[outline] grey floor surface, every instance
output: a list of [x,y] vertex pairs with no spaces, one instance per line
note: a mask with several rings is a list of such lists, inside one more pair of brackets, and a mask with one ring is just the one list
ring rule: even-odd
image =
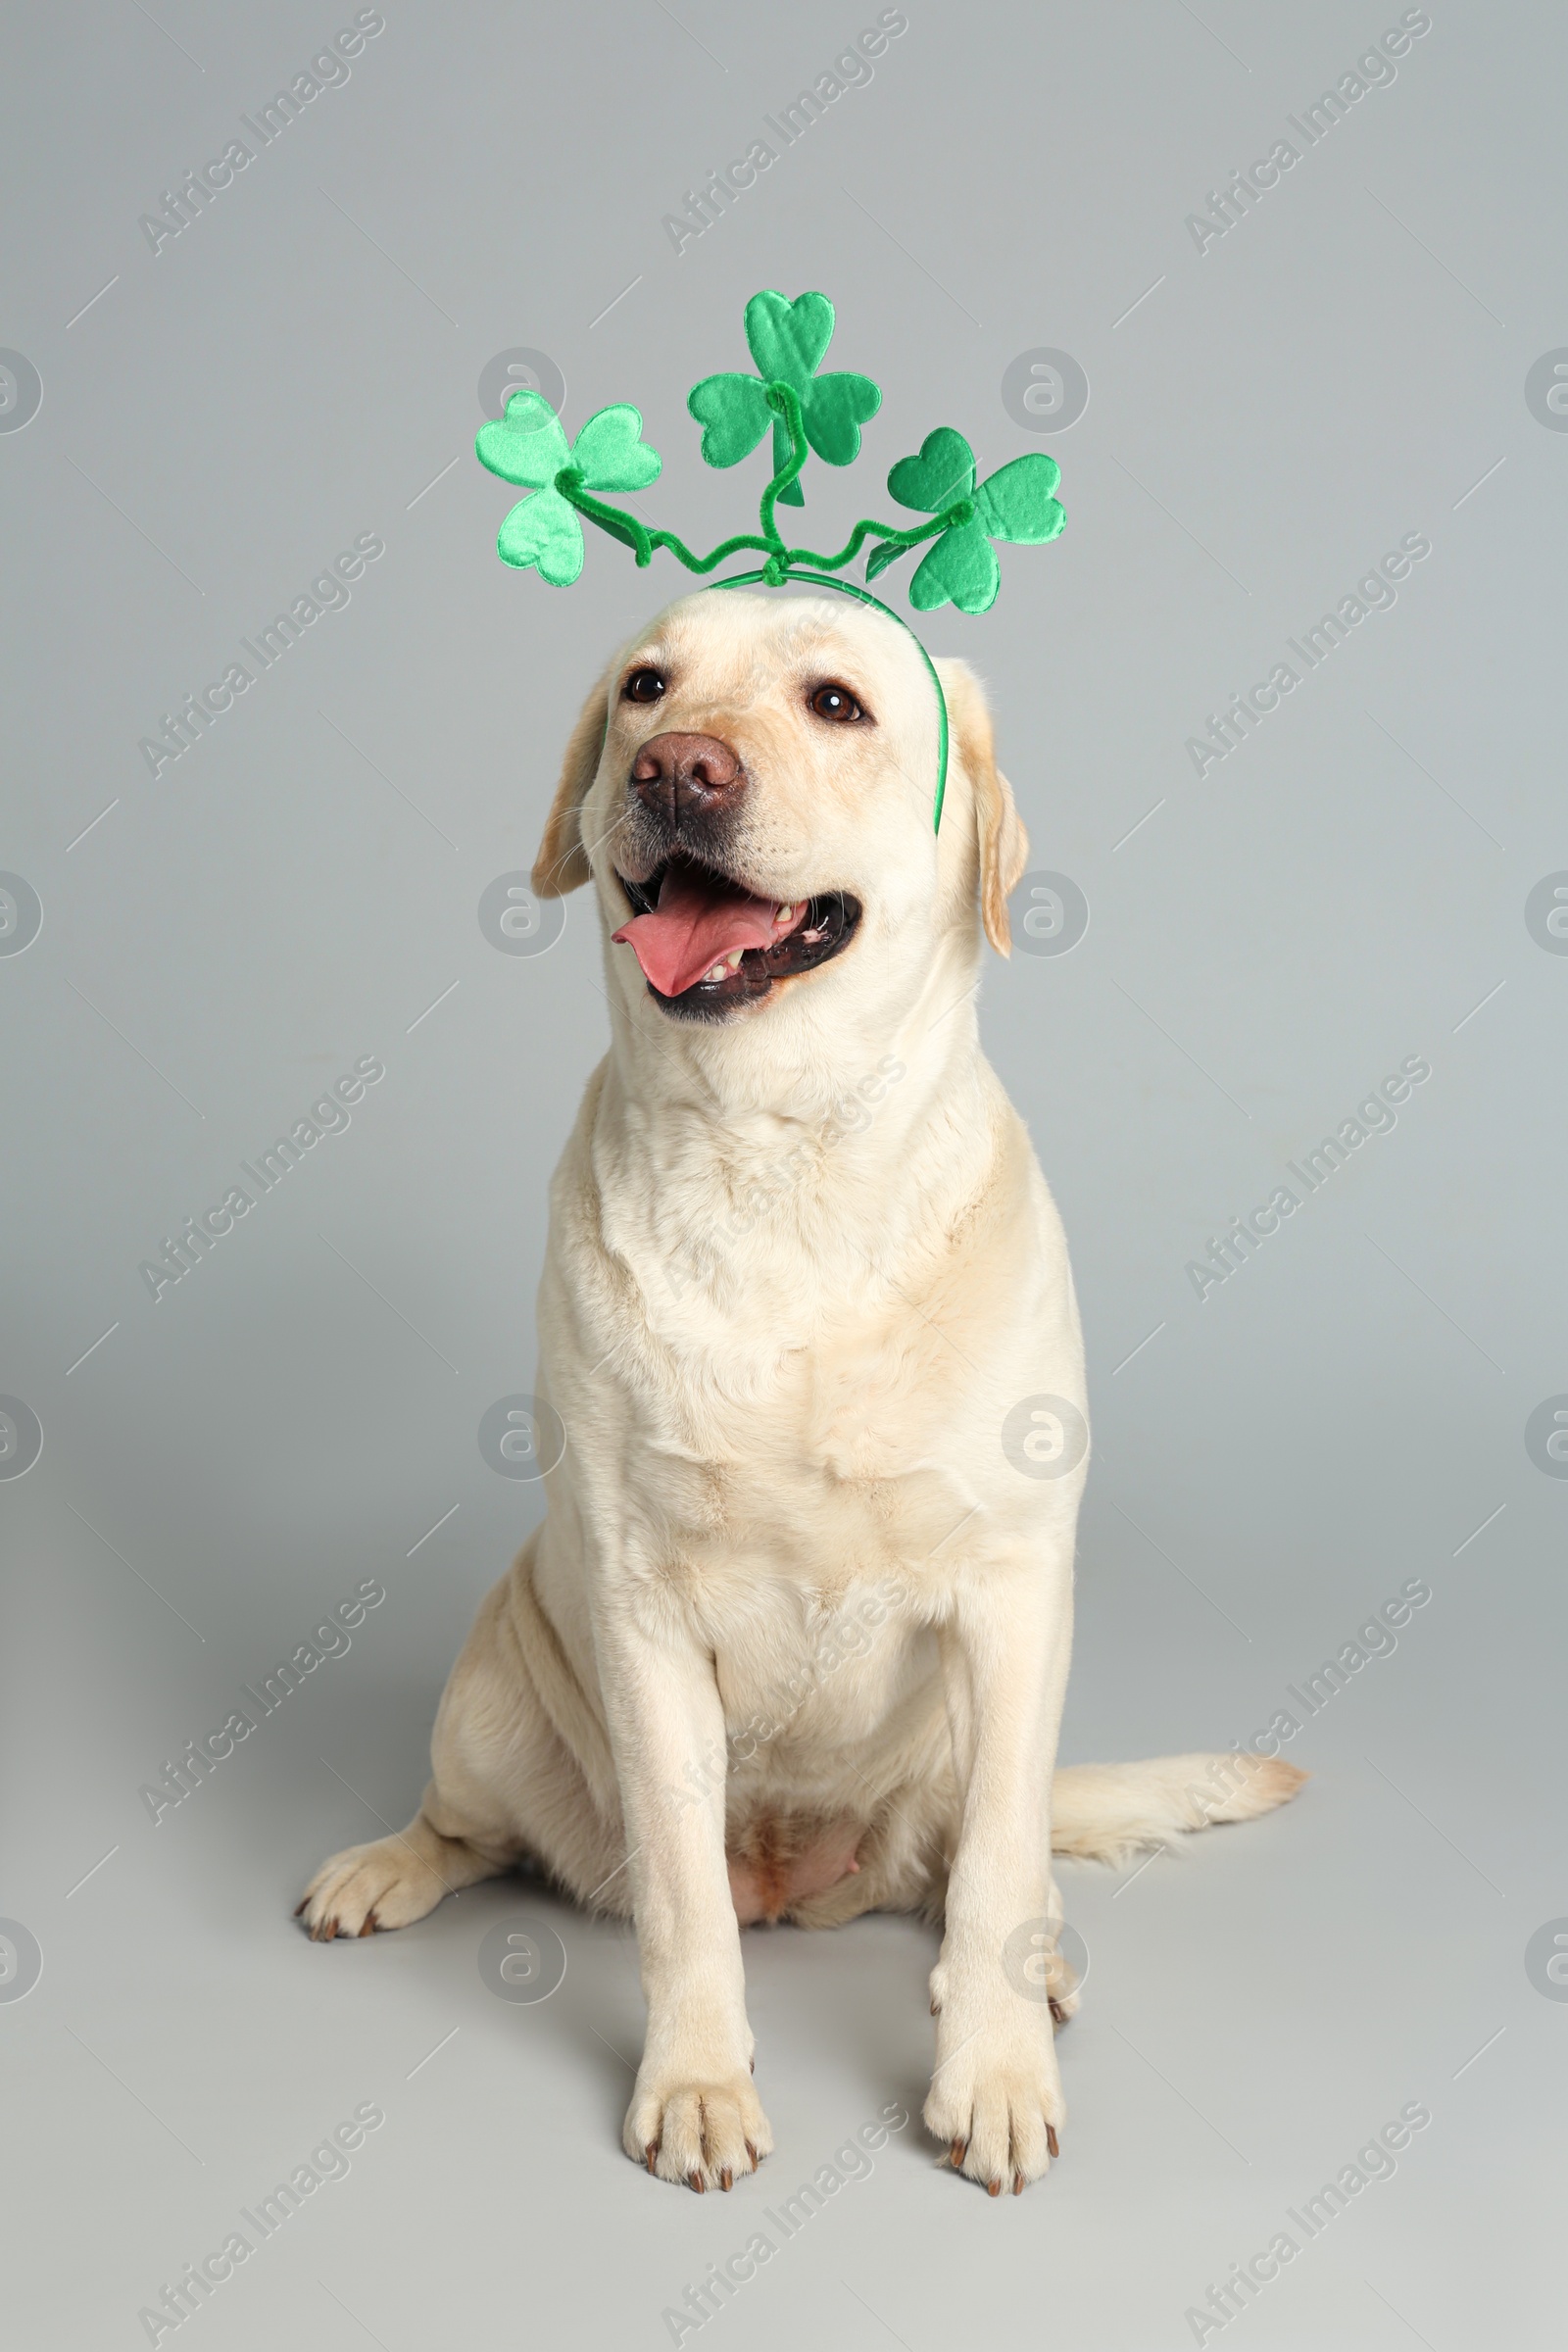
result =
[[[1537,6],[930,6],[853,13],[636,4],[344,12],[104,0],[8,19],[0,454],[12,655],[0,831],[1,1539],[6,1599],[0,2026],[9,2347],[451,2345],[1048,2346],[1125,2352],[1219,2340],[1270,2352],[1529,2351],[1559,2341],[1568,1907],[1561,1799],[1567,1394],[1561,1214],[1568,853],[1561,716],[1568,407],[1562,109],[1568,19]],[[1288,1811],[1127,1872],[1064,1874],[1090,1984],[1061,2048],[1073,2125],[1047,2182],[995,2205],[950,2177],[921,2133],[931,1936],[905,1920],[747,1937],[751,2005],[777,2151],[759,2181],[702,2201],[640,2177],[617,2148],[642,2018],[632,1943],[519,1882],[475,1888],[404,1935],[318,1950],[288,1918],[309,1868],[417,1801],[433,1704],[474,1606],[541,1507],[480,1456],[481,1414],[530,1382],[546,1180],[606,1030],[594,922],[579,899],[547,953],[505,954],[480,899],[530,865],[564,738],[607,647],[680,581],[598,544],[569,595],[494,561],[507,493],[469,455],[484,399],[530,368],[577,423],[630,398],[666,463],[646,509],[703,544],[742,524],[757,470],[704,476],[685,388],[743,360],[741,306],[760,286],[835,297],[835,357],[886,388],[860,474],[809,493],[833,522],[876,508],[885,467],[940,420],[961,425],[988,468],[1029,447],[1058,456],[1069,528],[1053,549],[1007,553],[995,612],[929,616],[926,643],[981,664],[1034,850],[1015,912],[1087,904],[1087,931],[988,967],[982,1027],[1064,1208],[1088,1331],[1097,1426],[1065,1754],[1115,1757],[1245,1740],[1284,1712],[1312,1782]],[[142,1266],[362,1057],[386,1075],[192,1271],[154,1298]],[[154,1822],[142,1792],[367,1579],[386,1597],[194,1793]],[[1408,1062],[1430,1070],[1223,1282],[1201,1273],[1213,1242]],[[170,721],[343,554],[378,542],[359,572],[175,759]],[[497,1998],[479,1947],[515,1918],[568,1963],[548,2000]],[[769,139],[779,152],[700,234],[687,208],[698,178]],[[254,2242],[175,2329],[167,2292],[237,2230]],[[690,2292],[762,2230],[770,2257],[705,2318]],[[181,177],[238,138],[249,161],[178,225]],[[1281,663],[1293,685],[1227,749],[1214,722]],[[1284,2234],[1292,2255],[1227,2314],[1211,2293]],[[841,2182],[791,2235],[770,2213],[827,2166]],[[239,2218],[326,2148],[270,2235]],[[1411,1583],[1428,1595],[1390,1640],[1360,1631]],[[832,80],[790,144],[778,113]],[[906,2114],[867,2165],[852,2140]]]

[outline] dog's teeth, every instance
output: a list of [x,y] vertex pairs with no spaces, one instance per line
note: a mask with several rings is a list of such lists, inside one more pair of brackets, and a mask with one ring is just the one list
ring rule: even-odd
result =
[[777,909],[776,920],[779,924],[784,924],[793,920],[795,910],[792,905],[780,905]]
[[710,983],[721,981],[726,978],[728,967],[724,962],[719,962],[710,969],[705,977]]
[[743,949],[732,952],[727,959],[728,969],[732,972],[739,969],[745,951]]

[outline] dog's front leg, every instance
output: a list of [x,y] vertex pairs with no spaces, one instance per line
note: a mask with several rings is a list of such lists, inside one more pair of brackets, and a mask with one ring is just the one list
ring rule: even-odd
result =
[[628,1618],[600,1633],[600,1669],[619,1782],[648,2022],[644,2052],[622,2135],[627,2152],[663,2180],[726,2190],[771,2149],[772,2136],[751,2079],[753,2040],[746,2014],[738,1926],[727,1874],[724,1840],[725,1724],[711,1659],[678,1630]]
[[1071,1636],[1071,1533],[1027,1559],[995,1560],[959,1579],[940,1642],[961,1811],[958,1838],[948,1886],[945,1937],[930,1988],[938,2017],[937,2063],[923,2116],[929,2130],[951,2144],[954,2164],[996,2195],[1008,2185],[1016,2191],[1046,2171],[1066,2117],[1054,2045],[1054,2023],[1041,1965],[1045,1919],[1055,1911],[1051,1871],[1050,1794]]

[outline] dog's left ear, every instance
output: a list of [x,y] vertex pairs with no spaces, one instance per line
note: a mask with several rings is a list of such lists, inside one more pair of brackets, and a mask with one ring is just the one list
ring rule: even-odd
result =
[[531,875],[534,890],[543,898],[564,896],[592,880],[592,870],[581,837],[581,808],[596,774],[604,745],[610,683],[618,666],[618,658],[605,669],[587,698],[568,739],[561,774]]
[[945,659],[937,664],[948,709],[950,732],[950,763],[960,763],[971,784],[978,851],[980,906],[985,931],[993,947],[1003,956],[1010,956],[1011,936],[1007,902],[1028,864],[1029,842],[1008,782],[996,763],[992,720],[983,686],[966,662]]

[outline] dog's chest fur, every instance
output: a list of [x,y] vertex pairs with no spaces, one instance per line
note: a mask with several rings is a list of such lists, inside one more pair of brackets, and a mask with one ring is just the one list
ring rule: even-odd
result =
[[[1017,1120],[988,1073],[971,1081],[957,1113],[930,1086],[903,1150],[878,1129],[874,1163],[857,1170],[847,1154],[756,1215],[744,1231],[716,1229],[717,1152],[695,1120],[631,1119],[610,1069],[597,1074],[557,1180],[541,1315],[547,1380],[572,1435],[561,1471],[564,1539],[579,1524],[589,1543],[580,1566],[612,1604],[657,1622],[676,1610],[712,1657],[731,1735],[756,1719],[774,1725],[755,1768],[779,1802],[813,1812],[846,1787],[838,1759],[941,1706],[933,1625],[949,1616],[953,1587],[1043,1494],[1005,1469],[996,1430],[1015,1396],[1080,1375],[1033,1361],[1043,1330],[1076,1346],[1064,1258],[1042,1227],[1054,1216]],[[898,1106],[917,1096],[912,1070]]]

